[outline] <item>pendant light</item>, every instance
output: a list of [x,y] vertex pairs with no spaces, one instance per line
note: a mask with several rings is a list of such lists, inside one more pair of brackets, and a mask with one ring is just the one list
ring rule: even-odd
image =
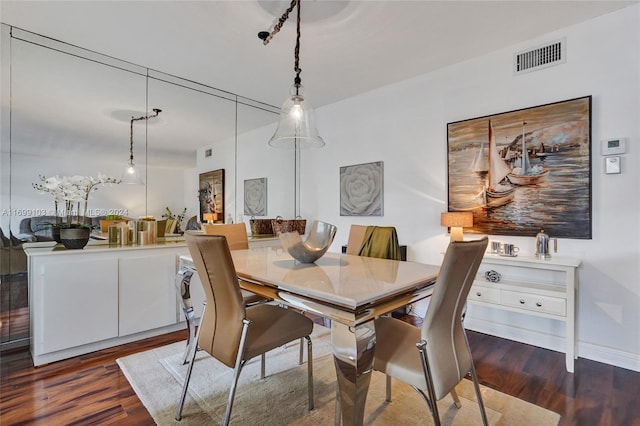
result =
[[128,164],[124,167],[121,179],[121,183],[126,184],[133,184],[140,185],[144,184],[144,181],[138,167],[136,167],[134,162],[133,143],[133,125],[134,121],[145,120],[158,116],[161,110],[156,108],[152,110],[155,111],[153,115],[142,116],[136,118],[132,116],[130,122],[130,155]]
[[271,33],[264,31],[259,33],[258,37],[263,40],[264,45],[268,44],[275,34],[279,32],[283,24],[288,18],[291,11],[297,6],[297,26],[296,43],[294,53],[294,68],[295,74],[294,83],[290,91],[290,97],[284,101],[281,111],[278,126],[275,133],[269,141],[269,145],[278,148],[320,148],[326,144],[318,134],[313,109],[309,102],[304,96],[304,89],[301,83],[299,62],[300,40],[301,35],[300,20],[301,0],[292,0],[290,5],[275,25]]

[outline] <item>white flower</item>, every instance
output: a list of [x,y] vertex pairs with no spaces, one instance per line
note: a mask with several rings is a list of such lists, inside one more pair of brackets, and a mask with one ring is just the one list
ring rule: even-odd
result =
[[80,203],[84,202],[83,216],[86,216],[89,196],[92,191],[97,190],[98,185],[105,184],[120,183],[120,181],[112,177],[99,173],[97,177],[76,175],[59,177],[58,175],[48,178],[40,175],[40,180],[44,183],[35,183],[31,185],[41,194],[52,194],[56,207],[56,216],[58,211],[57,208],[58,203],[65,202],[66,211],[65,213],[69,221],[71,220],[73,205],[77,203],[78,209],[76,216],[80,217]]

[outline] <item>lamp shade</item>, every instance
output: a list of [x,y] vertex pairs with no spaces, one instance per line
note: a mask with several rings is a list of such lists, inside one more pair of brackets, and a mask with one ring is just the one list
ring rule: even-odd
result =
[[473,226],[473,214],[470,212],[445,212],[441,214],[441,225],[449,227],[469,227]]
[[293,85],[291,96],[284,101],[281,111],[278,126],[275,133],[269,142],[269,145],[278,148],[287,148],[291,149],[300,148],[318,148],[323,147],[325,143],[318,133],[316,125],[315,116],[312,106],[303,96],[303,89],[301,85]]
[[144,184],[141,173],[140,172],[133,162],[131,162],[125,166],[123,170],[121,179],[121,183],[125,184],[142,185]]
[[218,220],[218,214],[215,212],[211,213],[207,213],[203,214],[203,219],[210,223],[214,223],[213,222]]

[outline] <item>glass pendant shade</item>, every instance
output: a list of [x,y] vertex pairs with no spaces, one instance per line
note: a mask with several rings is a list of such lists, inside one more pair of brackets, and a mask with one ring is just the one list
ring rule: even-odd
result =
[[131,162],[125,166],[122,173],[121,182],[123,184],[143,185],[144,183],[142,176],[139,169],[135,165],[133,162]]
[[303,89],[301,85],[294,85],[291,90],[292,94],[283,104],[280,114],[278,126],[275,133],[269,141],[269,145],[278,148],[287,148],[291,149],[300,148],[318,148],[323,147],[325,143],[318,133],[313,109],[309,102],[305,100],[303,93]]

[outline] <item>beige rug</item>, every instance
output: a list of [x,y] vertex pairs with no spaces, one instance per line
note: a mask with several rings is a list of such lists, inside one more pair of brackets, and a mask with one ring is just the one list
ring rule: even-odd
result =
[[[328,330],[317,325],[313,336],[315,409],[309,413],[307,406],[306,363],[300,367],[297,362],[299,344],[291,344],[267,354],[267,379],[259,380],[260,368],[259,358],[250,361],[242,371],[232,413],[231,425],[330,425],[334,423],[335,405],[335,373]],[[181,364],[184,342],[170,345],[118,359],[117,362],[133,388],[158,425],[202,425],[221,424],[224,414],[227,397],[233,371],[203,352],[198,353],[184,408],[182,422],[175,422],[174,415],[187,367]],[[431,416],[425,403],[413,389],[401,382],[393,381],[393,403],[385,403],[385,375],[374,372],[369,390],[365,412],[365,425],[432,424]],[[483,386],[482,393],[490,425],[558,425],[560,415]],[[450,397],[443,398],[438,404],[443,425],[476,425],[481,423],[472,383],[464,379],[457,389],[463,407],[459,410],[455,408]]]

